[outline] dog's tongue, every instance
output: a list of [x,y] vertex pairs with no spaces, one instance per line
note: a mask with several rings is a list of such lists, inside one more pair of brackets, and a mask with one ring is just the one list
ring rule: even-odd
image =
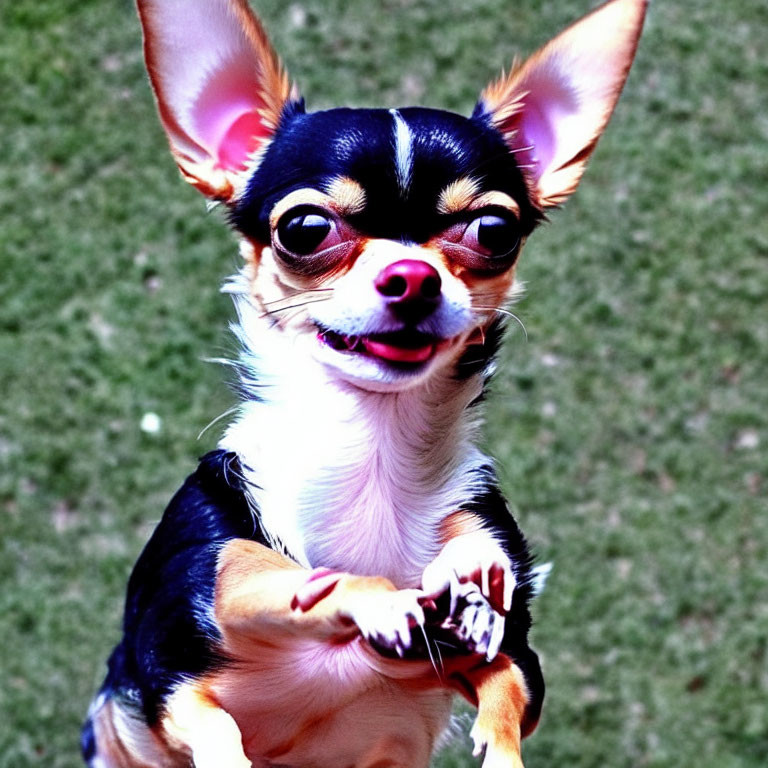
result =
[[367,338],[362,338],[361,342],[369,354],[394,362],[413,363],[419,363],[424,362],[429,359],[434,350],[434,344],[427,344],[423,346],[414,348],[409,348],[392,345],[381,341],[377,341]]

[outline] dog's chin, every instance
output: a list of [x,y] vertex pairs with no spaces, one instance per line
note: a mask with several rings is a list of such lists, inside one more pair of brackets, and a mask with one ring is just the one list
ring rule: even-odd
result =
[[401,331],[364,336],[348,335],[320,327],[316,335],[314,353],[317,360],[333,371],[338,377],[363,389],[381,392],[406,390],[423,383],[445,364],[451,353],[460,342],[458,338],[444,339],[413,331]]

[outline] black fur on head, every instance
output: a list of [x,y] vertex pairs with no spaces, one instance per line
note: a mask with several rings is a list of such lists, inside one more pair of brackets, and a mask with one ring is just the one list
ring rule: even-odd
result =
[[[450,224],[437,208],[439,194],[447,185],[463,177],[472,177],[479,185],[479,191],[501,191],[511,196],[520,206],[521,237],[527,236],[543,216],[531,200],[522,172],[508,146],[479,109],[470,119],[442,110],[414,107],[397,110],[340,108],[306,114],[302,102],[291,102],[284,112],[281,123],[231,215],[232,224],[247,237],[263,243],[269,242],[269,213],[277,201],[296,188],[314,187],[321,190],[336,177],[347,177],[359,183],[367,194],[365,210],[349,219],[351,224],[364,235],[422,244]],[[401,178],[396,137],[399,123],[407,141],[409,178]]]

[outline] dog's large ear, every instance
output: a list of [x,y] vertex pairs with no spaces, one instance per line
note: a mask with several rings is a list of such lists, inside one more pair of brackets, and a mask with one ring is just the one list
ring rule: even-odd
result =
[[568,28],[508,74],[492,84],[482,93],[476,114],[487,118],[502,134],[523,169],[537,203],[544,208],[560,204],[575,190],[586,164],[616,105],[634,57],[646,10],[647,0],[610,0]]
[[286,103],[298,99],[260,23],[250,10],[246,0],[138,0],[138,8],[144,33],[144,53],[161,120],[169,139],[173,155],[186,180],[212,199],[233,202],[242,190],[246,179],[246,170],[266,145],[275,131]]

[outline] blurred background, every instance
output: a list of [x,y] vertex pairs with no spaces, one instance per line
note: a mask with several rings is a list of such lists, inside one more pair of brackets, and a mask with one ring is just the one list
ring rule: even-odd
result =
[[[555,563],[547,589],[535,606],[534,643],[542,657],[549,690],[541,726],[524,747],[526,766],[755,768],[768,766],[768,18],[766,0],[655,1],[624,96],[576,196],[528,243],[519,274],[529,290],[517,309],[529,338],[512,324],[487,411],[487,449],[497,457],[505,491],[540,560]],[[132,564],[174,490],[216,440],[222,424],[197,434],[234,402],[223,370],[202,360],[234,350],[225,326],[234,313],[217,286],[238,267],[235,245],[220,213],[206,214],[203,199],[181,181],[166,148],[143,69],[138,22],[128,0],[15,0],[0,7],[0,768],[78,766],[78,728],[119,632],[124,587]],[[257,7],[310,108],[420,104],[470,112],[481,88],[518,54],[529,53],[595,4],[590,0],[259,0]],[[436,761],[442,767],[473,765],[466,739],[456,739]]]

